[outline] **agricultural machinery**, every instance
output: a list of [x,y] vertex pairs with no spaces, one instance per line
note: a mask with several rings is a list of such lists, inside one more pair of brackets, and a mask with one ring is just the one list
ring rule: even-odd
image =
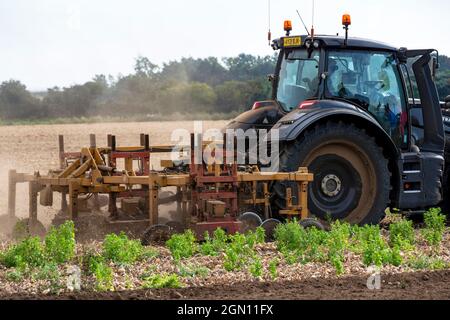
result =
[[[151,170],[150,161],[152,156],[172,152],[175,146],[150,146],[148,135],[142,134],[140,147],[118,147],[114,136],[108,135],[108,147],[97,147],[95,136],[91,136],[91,146],[74,153],[64,151],[64,138],[60,136],[60,167],[44,176],[10,172],[9,187],[9,215],[15,217],[16,183],[29,183],[29,216],[27,225],[31,229],[43,229],[38,220],[38,197],[41,205],[52,206],[54,192],[61,194],[61,214],[56,218],[61,220],[72,219],[82,226],[87,217],[82,212],[93,211],[101,212],[103,195],[107,195],[108,214],[103,223],[118,230],[138,229],[144,243],[161,240],[171,234],[189,228],[194,230],[199,238],[220,227],[230,233],[242,232],[262,225],[268,238],[272,238],[274,228],[283,220],[296,218],[305,226],[324,227],[319,221],[341,220],[354,224],[379,224],[388,209],[411,213],[424,212],[427,208],[439,205],[448,210],[450,206],[449,186],[450,178],[450,97],[440,103],[434,80],[439,64],[438,52],[433,49],[418,50],[400,49],[379,42],[347,37],[352,18],[345,14],[343,21],[345,37],[315,35],[291,36],[292,25],[289,21],[285,23],[286,36],[273,41],[272,47],[280,52],[275,74],[269,77],[273,85],[273,100],[256,102],[251,110],[242,114],[227,125],[222,141],[204,142],[201,136],[192,135],[190,144],[179,150],[187,159],[161,161],[162,171]],[[278,143],[280,150],[277,172],[264,172],[264,164],[240,166],[236,159],[236,136],[228,137],[230,131],[267,130],[266,140]],[[163,224],[159,216],[159,205],[174,202],[180,218]],[[214,154],[222,157],[193,161],[197,147],[201,154],[212,142],[214,146]],[[249,159],[256,150],[249,144],[244,153]],[[117,159],[124,159],[124,169],[119,169]],[[173,189],[163,197],[161,191],[166,188]],[[122,207],[116,208],[120,198]],[[228,148],[230,140],[234,148]]]
[[[362,39],[347,37],[352,17],[344,15],[343,22],[345,37],[314,35],[314,30],[306,36],[289,36],[293,26],[289,20],[285,22],[286,36],[273,41],[272,48],[279,51],[279,58],[274,75],[268,76],[273,84],[273,100],[254,103],[253,110],[243,113],[230,123],[227,128],[246,130],[250,128],[278,130],[280,145],[280,171],[292,171],[299,167],[307,167],[314,175],[314,180],[309,186],[309,209],[312,215],[322,219],[333,218],[356,224],[377,224],[383,219],[387,207],[410,213],[419,213],[430,207],[439,205],[449,211],[450,124],[450,97],[440,103],[434,80],[439,64],[439,55],[435,49],[415,50],[393,47],[383,43]],[[291,184],[285,181],[276,181],[271,186],[273,212],[285,205],[285,188]]]

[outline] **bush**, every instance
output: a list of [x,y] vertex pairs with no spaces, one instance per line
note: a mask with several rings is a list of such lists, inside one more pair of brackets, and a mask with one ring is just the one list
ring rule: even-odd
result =
[[442,242],[443,236],[445,229],[446,216],[442,214],[441,209],[436,208],[434,209],[430,209],[424,216],[425,225],[425,229],[422,230],[422,234],[425,239],[429,245],[435,246],[439,246]]
[[150,289],[173,288],[180,288],[183,286],[182,285],[178,276],[179,275],[173,274],[164,274],[162,275],[158,274],[154,274],[156,275],[151,275],[144,278],[143,281],[142,288],[145,289]]
[[57,228],[52,227],[49,232],[45,239],[45,253],[48,259],[58,264],[66,263],[75,256],[75,248],[76,244],[75,237],[75,230],[73,221],[68,221],[64,223],[64,224]]
[[33,238],[28,238],[13,246],[9,248],[6,252],[1,255],[0,260],[1,264],[8,268],[14,268],[37,267],[42,266],[46,263],[45,253],[45,249],[41,241],[38,237],[31,237]]
[[172,236],[166,243],[167,246],[171,252],[173,257],[177,261],[184,258],[190,258],[199,250],[197,245],[195,236],[191,230],[187,230],[184,234],[177,234]]
[[144,253],[144,248],[139,241],[135,240],[130,240],[123,231],[120,235],[113,234],[107,235],[103,243],[103,254],[104,258],[118,264],[131,264],[141,259]]
[[404,220],[391,224],[389,228],[390,232],[390,242],[391,246],[396,247],[396,246],[402,249],[407,250],[411,249],[415,242],[415,234],[412,221]]

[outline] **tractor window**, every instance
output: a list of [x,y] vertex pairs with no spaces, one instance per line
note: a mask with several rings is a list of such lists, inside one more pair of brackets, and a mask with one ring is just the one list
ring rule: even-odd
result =
[[335,98],[339,98],[351,101],[366,109],[375,116],[379,122],[399,146],[403,144],[407,143],[407,121],[405,100],[402,83],[397,62],[394,55],[391,53],[359,51],[338,51],[334,52],[330,52],[328,58],[328,74],[326,86],[327,95]]
[[286,111],[291,111],[299,106],[304,101],[318,96],[319,76],[319,51],[314,51],[309,58],[306,50],[297,50],[291,52],[283,59],[280,72],[277,94],[277,99]]

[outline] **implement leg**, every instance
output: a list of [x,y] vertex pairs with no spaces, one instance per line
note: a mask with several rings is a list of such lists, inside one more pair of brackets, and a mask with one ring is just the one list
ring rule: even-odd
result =
[[149,178],[149,215],[150,225],[157,225],[158,223],[158,193],[159,193],[158,189],[158,185],[156,184],[156,180],[159,174],[155,173],[150,173]]
[[109,211],[111,219],[116,220],[118,219],[117,200],[117,194],[115,193],[110,193],[109,196]]
[[78,217],[78,202],[79,186],[78,182],[70,182],[69,187],[69,208],[68,206],[69,212],[69,218],[72,220],[76,220]]
[[8,214],[10,218],[15,218],[16,200],[16,174],[17,174],[16,170],[11,170],[9,171],[8,180],[9,189],[8,192]]
[[31,225],[34,225],[37,221],[38,206],[37,205],[37,198],[38,194],[37,189],[37,183],[35,182],[29,182],[29,220]]

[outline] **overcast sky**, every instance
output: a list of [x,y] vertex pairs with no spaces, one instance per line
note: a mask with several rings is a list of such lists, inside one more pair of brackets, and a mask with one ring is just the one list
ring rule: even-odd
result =
[[[243,52],[260,55],[273,54],[267,42],[268,16],[268,0],[129,0],[125,1],[111,0],[0,0],[0,81],[15,79],[22,81],[30,90],[41,90],[55,86],[67,86],[88,81],[96,74],[127,74],[132,71],[135,58],[141,54],[157,64],[182,57],[232,56]],[[406,46],[412,48],[433,47],[450,56],[450,0],[367,0],[316,0],[315,28],[318,34],[335,34],[341,31],[341,15],[346,12],[352,13],[351,36],[367,37],[390,43],[396,46]],[[272,0],[272,32],[275,38],[282,35],[283,20],[292,19],[295,33],[305,33],[295,11],[298,8],[309,26],[311,22],[312,1]]]

